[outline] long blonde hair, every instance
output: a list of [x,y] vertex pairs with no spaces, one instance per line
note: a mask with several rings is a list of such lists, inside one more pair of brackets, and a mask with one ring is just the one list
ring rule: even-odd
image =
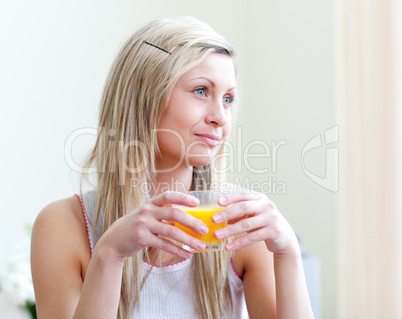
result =
[[[102,218],[104,231],[120,218],[148,200],[148,195],[142,186],[150,182],[155,168],[155,158],[159,151],[156,135],[156,131],[161,117],[167,106],[173,87],[182,75],[200,63],[212,52],[217,52],[234,58],[234,50],[228,41],[206,24],[190,17],[173,19],[159,19],[148,24],[131,36],[119,52],[106,81],[100,107],[99,122],[99,132],[96,143],[87,160],[86,167],[94,166],[98,167],[97,178],[97,219]],[[206,254],[194,254],[193,259],[195,289],[199,318],[204,319],[221,318],[231,307],[230,289],[227,276],[227,268],[230,257],[226,251]],[[141,279],[140,272],[147,250],[132,257],[126,258],[123,271],[121,295],[118,313],[118,319],[129,318],[137,306],[140,310],[140,292],[146,278]],[[204,167],[194,168],[192,189],[202,181],[201,188],[209,188],[212,181],[221,182],[219,175],[208,165]],[[134,180],[137,187],[132,187]],[[218,154],[223,152],[222,146]],[[100,216],[102,206],[103,217]],[[207,271],[212,268],[216,271]]]

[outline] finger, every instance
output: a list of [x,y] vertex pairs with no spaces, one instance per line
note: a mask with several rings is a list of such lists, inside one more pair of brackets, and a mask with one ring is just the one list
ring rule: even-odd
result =
[[258,200],[265,196],[264,194],[248,191],[242,190],[244,191],[240,191],[221,196],[218,201],[220,205],[225,206],[226,206],[242,201],[254,200]]
[[205,223],[187,213],[183,210],[178,208],[166,207],[161,208],[157,208],[155,211],[155,218],[169,222],[176,222],[194,231],[199,234],[203,235],[208,233],[208,228]]
[[172,204],[174,204],[193,207],[198,205],[199,204],[199,200],[192,196],[184,193],[176,192],[167,192],[160,194],[151,200],[151,204],[152,203],[157,206],[168,206]]
[[166,224],[173,225],[175,224],[171,221],[163,220],[162,218],[161,222]]
[[205,250],[205,243],[187,234],[177,227],[171,225],[165,224],[161,224],[159,225],[151,225],[150,231],[156,234],[167,238],[172,239],[188,246],[196,250]]
[[166,239],[156,236],[155,235],[149,246],[150,247],[152,247],[163,250],[167,252],[177,256],[181,258],[187,259],[191,257],[193,255],[189,251],[185,250],[179,246]]
[[213,221],[217,224],[225,222],[234,223],[238,221],[241,218],[245,216],[252,216],[261,211],[263,207],[264,203],[258,200],[246,200],[237,202],[223,210],[213,215]]
[[216,230],[214,234],[217,239],[222,239],[240,234],[253,231],[263,227],[267,225],[269,221],[267,217],[263,215],[259,215],[249,218],[245,218],[232,225]]
[[226,249],[229,251],[233,251],[253,244],[259,241],[266,239],[266,238],[270,236],[266,234],[269,233],[269,229],[265,228],[248,233],[247,235],[240,238],[226,245]]

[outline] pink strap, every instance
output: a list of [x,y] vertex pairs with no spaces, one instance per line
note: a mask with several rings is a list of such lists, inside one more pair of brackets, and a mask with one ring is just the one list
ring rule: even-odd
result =
[[81,198],[78,194],[74,194],[78,199],[80,203],[83,215],[85,221],[86,229],[88,240],[90,250],[90,254],[92,258],[93,250],[92,245],[90,237],[88,221],[85,209]]
[[233,260],[231,257],[230,261],[231,267],[235,275],[242,281],[243,281],[243,278],[240,276],[239,275],[236,271],[233,264]]
[[184,259],[175,263],[165,264],[167,265],[161,266],[153,265],[147,261],[145,259],[144,262],[145,263],[156,268],[166,268],[172,266],[178,265],[188,260],[189,259]]

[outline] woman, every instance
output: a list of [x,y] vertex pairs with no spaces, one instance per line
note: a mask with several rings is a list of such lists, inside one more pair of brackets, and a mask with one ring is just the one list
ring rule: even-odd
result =
[[122,48],[109,74],[102,99],[99,120],[99,137],[86,165],[98,167],[96,190],[53,203],[44,208],[35,222],[32,238],[32,270],[39,318],[226,318],[241,318],[244,297],[250,318],[313,318],[305,284],[299,248],[294,232],[272,202],[263,194],[234,191],[220,198],[220,205],[231,207],[214,215],[214,223],[229,222],[229,226],[215,232],[215,236],[226,240],[226,250],[210,253],[193,254],[174,243],[179,242],[200,251],[206,246],[203,242],[186,234],[173,225],[175,221],[203,235],[208,231],[205,224],[171,205],[197,206],[197,200],[182,193],[191,189],[209,189],[213,183],[222,182],[222,177],[217,173],[221,156],[224,141],[230,131],[235,111],[236,87],[236,67],[232,45],[208,26],[193,18],[155,20],[136,32]]

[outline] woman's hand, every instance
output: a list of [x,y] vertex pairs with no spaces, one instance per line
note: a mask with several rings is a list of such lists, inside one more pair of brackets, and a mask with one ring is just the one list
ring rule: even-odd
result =
[[188,206],[196,206],[200,203],[197,198],[177,192],[166,192],[157,196],[125,216],[117,220],[105,233],[100,240],[100,244],[110,246],[121,259],[134,255],[144,248],[149,247],[154,247],[183,258],[191,258],[191,253],[174,244],[170,240],[176,241],[189,246],[197,250],[203,250],[205,247],[205,243],[185,233],[177,227],[173,226],[173,222],[177,222],[191,229],[200,234],[206,234],[209,228],[201,221],[195,218],[183,211],[177,208],[172,208],[170,204],[178,204]]
[[235,250],[252,244],[259,241],[265,241],[268,250],[276,254],[286,253],[295,249],[299,250],[296,236],[292,228],[276,207],[274,203],[267,198],[263,193],[243,192],[234,193],[224,196],[219,199],[219,203],[224,206],[229,206],[224,210],[214,215],[212,220],[216,223],[221,223],[226,221],[230,224],[226,227],[215,231],[215,236],[220,239],[244,233],[248,234],[239,238],[226,246],[226,250]]

